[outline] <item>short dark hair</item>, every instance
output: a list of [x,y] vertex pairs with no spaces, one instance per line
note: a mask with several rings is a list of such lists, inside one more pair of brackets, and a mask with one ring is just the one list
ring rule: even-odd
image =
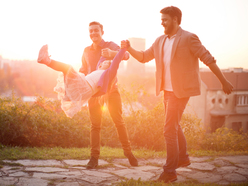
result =
[[89,26],[95,25],[99,25],[101,29],[102,32],[103,30],[103,25],[98,22],[94,21],[92,22],[91,23],[90,21]]
[[168,6],[170,7],[166,7],[161,10],[160,13],[165,14],[169,14],[171,18],[177,17],[178,24],[180,25],[181,23],[182,13],[180,9],[176,7],[172,6]]

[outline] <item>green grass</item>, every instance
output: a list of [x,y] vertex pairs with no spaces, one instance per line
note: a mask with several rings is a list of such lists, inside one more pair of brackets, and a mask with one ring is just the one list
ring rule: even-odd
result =
[[[0,148],[0,160],[6,160],[29,159],[54,159],[58,160],[69,159],[89,159],[90,155],[90,148],[63,148],[59,147],[51,148],[46,147],[42,148],[14,147],[8,147],[4,146]],[[191,157],[212,156],[221,156],[242,155],[248,155],[248,151],[236,151],[220,152],[214,151],[192,150],[188,152]],[[137,158],[147,159],[152,158],[166,158],[166,151],[156,151],[144,149],[136,149],[132,151]],[[125,158],[124,154],[122,149],[118,148],[102,147],[101,152],[100,158],[105,160],[110,161],[115,158]]]
[[[207,183],[196,183],[192,181],[193,182],[188,181],[190,182],[176,183],[160,183],[155,183],[151,181],[147,181],[135,180],[131,179],[129,180],[123,181],[117,184],[117,186],[165,186],[169,185],[178,186],[223,186],[219,184]],[[247,186],[248,184],[246,183],[240,183],[236,184],[230,184],[227,186]]]
[[[12,147],[0,146],[0,169],[5,165],[9,165],[22,166],[18,164],[6,163],[1,160],[33,159],[54,159],[58,160],[69,159],[79,159],[77,160],[89,159],[90,155],[90,148],[60,148],[62,147],[50,148],[45,147],[43,148],[34,148]],[[117,186],[163,186],[167,185],[182,186],[218,186],[218,184],[203,184],[192,181],[192,182],[188,181],[188,182],[168,184],[162,183],[156,183],[151,181],[147,181],[135,180],[131,179],[117,183]],[[211,159],[217,156],[245,155],[248,155],[248,151],[231,151],[227,152],[205,151],[201,150],[197,151],[192,149],[188,154],[192,157],[210,156]],[[144,149],[136,149],[132,151],[136,157],[145,159],[154,158],[166,158],[166,151],[156,151]],[[109,161],[116,158],[126,158],[123,154],[123,150],[119,148],[101,147],[101,154],[100,158]],[[238,184],[231,184],[227,186],[244,186],[248,184],[244,183]],[[105,168],[104,166],[99,168]]]

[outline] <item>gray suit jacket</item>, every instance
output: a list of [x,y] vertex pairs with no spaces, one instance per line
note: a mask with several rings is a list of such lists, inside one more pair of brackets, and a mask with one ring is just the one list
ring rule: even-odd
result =
[[[171,64],[170,68],[171,72],[171,78],[173,90],[174,94],[179,98],[194,96],[200,94],[200,87],[199,64],[199,59],[206,65],[207,65],[216,61],[206,48],[202,45],[199,39],[195,34],[191,33],[179,28],[174,41],[172,49],[171,58]],[[165,40],[168,35],[162,35],[155,40],[151,47],[143,52],[143,59],[140,63],[145,63],[155,58],[156,66],[156,95],[159,95],[160,91],[162,91],[163,71],[163,49]]]

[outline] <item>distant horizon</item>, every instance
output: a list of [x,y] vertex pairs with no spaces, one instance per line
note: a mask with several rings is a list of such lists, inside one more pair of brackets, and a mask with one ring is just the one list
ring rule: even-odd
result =
[[[22,61],[37,62],[37,60],[35,59],[12,59],[4,58],[0,55],[0,60],[1,58],[2,57],[2,59],[9,61],[7,62],[16,61]],[[243,72],[248,72],[248,68],[238,67],[230,67],[226,68],[219,68],[222,70],[226,70],[239,69],[243,69]],[[151,64],[147,63],[143,65],[147,66],[145,67],[150,67],[155,68],[155,64]],[[80,70],[78,69],[82,66],[78,65],[72,65],[76,70]],[[200,69],[204,69],[210,71],[211,71],[207,66],[205,67],[199,67]],[[125,63],[128,61],[122,61]],[[126,65],[127,64],[123,65],[126,66]]]

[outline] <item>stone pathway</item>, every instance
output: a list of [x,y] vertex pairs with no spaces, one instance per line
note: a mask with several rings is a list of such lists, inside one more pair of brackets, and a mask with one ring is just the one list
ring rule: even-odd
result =
[[[164,163],[165,159],[139,159],[139,167],[130,167],[127,159],[114,159],[111,163],[103,160],[99,160],[99,167],[96,169],[87,170],[85,166],[89,160],[64,160],[60,161],[54,160],[15,160],[17,161],[4,160],[5,164],[2,168],[0,166],[0,186],[69,186],[79,186],[83,185],[87,186],[100,185],[100,186],[111,185],[129,179],[133,179],[138,180],[139,178],[144,181],[156,180],[162,171],[162,166]],[[191,165],[186,168],[181,168],[177,169],[178,177],[177,183],[189,181],[194,181],[200,183],[214,183],[222,185],[226,185],[232,183],[248,183],[248,156],[227,156],[223,157],[219,157],[215,158],[211,157],[191,157]]]

